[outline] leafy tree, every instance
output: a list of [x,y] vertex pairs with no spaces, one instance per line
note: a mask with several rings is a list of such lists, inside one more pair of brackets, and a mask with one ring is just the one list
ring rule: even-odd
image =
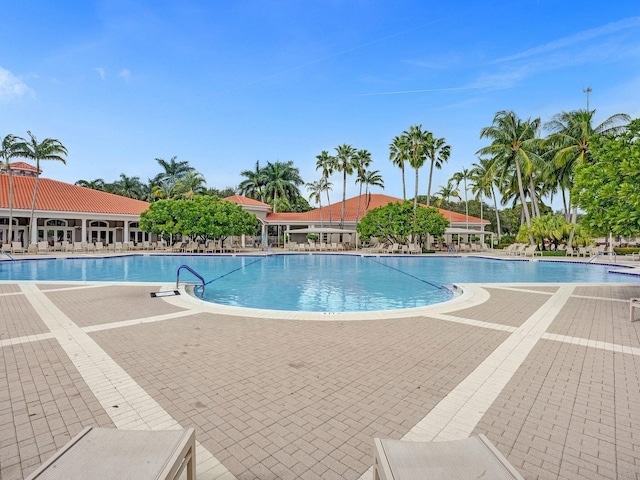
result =
[[29,131],[28,132],[30,139],[22,145],[22,156],[36,161],[36,169],[38,173],[35,179],[31,211],[30,221],[29,225],[32,232],[38,227],[34,223],[34,215],[37,195],[40,166],[40,161],[44,160],[59,161],[66,165],[65,157],[68,153],[66,148],[58,139],[46,138],[41,142],[38,142],[36,137]]
[[196,239],[224,239],[230,236],[237,236],[245,234],[255,234],[257,227],[258,221],[255,215],[245,211],[240,205],[214,197],[204,196],[197,196],[192,200],[162,200],[152,203],[148,209],[141,214],[140,225],[141,230],[164,236],[168,234],[186,236]]
[[0,167],[4,163],[5,168],[9,175],[9,221],[7,242],[12,241],[13,237],[12,228],[13,230],[13,200],[14,196],[13,173],[11,166],[11,159],[15,157],[24,156],[25,142],[23,138],[11,134],[7,134],[3,139],[0,145]]
[[640,232],[640,183],[637,176],[640,171],[640,118],[629,124],[626,132],[617,136],[591,137],[591,147],[592,162],[576,166],[574,187],[571,192],[572,204],[585,212],[580,223],[595,235],[605,235],[611,233],[628,237],[636,235]]
[[386,242],[404,244],[411,238],[418,238],[421,242],[429,235],[441,235],[445,232],[448,222],[436,208],[420,207],[414,209],[412,202],[396,202],[369,211],[358,224],[356,228],[362,239],[367,240],[374,236]]
[[236,189],[228,186],[222,189],[214,188],[210,188],[206,190],[205,194],[211,196],[216,196],[222,199],[236,195]]

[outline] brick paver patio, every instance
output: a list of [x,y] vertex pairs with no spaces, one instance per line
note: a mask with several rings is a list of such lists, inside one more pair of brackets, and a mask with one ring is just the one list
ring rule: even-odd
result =
[[0,284],[0,480],[24,478],[85,426],[125,428],[196,428],[199,479],[347,479],[370,478],[373,437],[439,440],[483,432],[527,479],[638,479],[640,468],[640,322],[629,323],[628,298],[638,295],[638,286],[619,285],[593,286],[530,285],[466,286],[486,295],[486,302],[463,302],[445,311],[428,308],[405,317],[350,321],[348,315],[335,315],[330,321],[243,316],[201,307],[183,298],[149,298],[161,285],[78,285],[24,282]]

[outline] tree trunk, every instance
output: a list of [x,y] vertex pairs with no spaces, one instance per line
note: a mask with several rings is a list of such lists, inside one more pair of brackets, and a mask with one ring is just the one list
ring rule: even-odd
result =
[[[521,198],[522,210],[528,229],[531,227],[531,221],[528,207],[526,202],[526,198],[524,192],[521,171],[519,163],[515,160],[518,185],[520,197]],[[529,239],[531,246],[535,242],[531,233],[529,233]]]
[[8,236],[7,243],[11,243],[13,239],[13,231],[12,233],[13,225],[13,205],[14,189],[13,172],[8,161],[7,164],[9,175],[9,217]]
[[33,239],[33,232],[35,227],[37,236],[37,225],[34,226],[34,214],[36,203],[39,175],[40,170],[39,167],[39,159],[36,162],[36,174],[34,186],[34,191],[32,201],[31,213],[29,227],[29,237]]
[[403,201],[406,201],[406,192],[405,175],[404,160],[401,164],[402,183],[403,193]]
[[495,194],[495,192],[493,186],[491,186],[493,201],[494,199],[494,206],[496,214],[497,230],[498,230],[497,235],[498,233],[498,242],[500,242],[501,237],[501,233],[500,218],[498,209],[497,204],[497,200]]
[[347,170],[346,165],[344,165],[343,186],[343,198],[342,202],[341,219],[341,223],[339,227],[344,228],[345,207],[346,201],[346,190]]
[[418,188],[419,185],[418,180],[419,177],[418,172],[419,168],[415,168],[415,186],[414,205],[414,212],[418,211],[417,210],[417,206]]
[[430,205],[431,188],[432,184],[432,178],[434,166],[434,162],[432,159],[430,167],[428,184],[427,197],[427,202],[426,204],[428,208]]

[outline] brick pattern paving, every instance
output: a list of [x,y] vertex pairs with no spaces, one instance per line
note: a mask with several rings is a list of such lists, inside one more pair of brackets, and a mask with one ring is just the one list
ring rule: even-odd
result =
[[150,293],[160,290],[158,286],[150,285],[148,286],[111,286],[100,288],[70,289],[62,291],[47,291],[47,296],[58,305],[65,314],[79,326],[88,326],[152,316],[180,311],[184,309],[168,305],[159,298],[151,298]]
[[[489,354],[508,335],[502,332],[421,318],[386,321],[340,322],[294,322],[220,317],[209,314],[200,315],[149,326],[143,325],[92,334],[93,338],[183,426],[196,426],[198,439],[238,478],[358,478],[370,466],[372,438],[376,436],[400,438]],[[138,338],[146,338],[144,345],[140,345]]]
[[640,424],[640,360],[633,356],[542,339],[528,358],[478,425],[474,433],[485,433],[527,479],[553,480],[558,479],[636,479],[640,468],[640,453],[638,449],[637,429]]
[[58,343],[54,339],[0,348],[0,480],[17,480],[23,478],[34,470],[74,436],[87,426],[113,427],[113,424]]
[[47,333],[50,332],[26,298],[20,294],[11,294],[9,295],[0,296],[0,341],[10,339],[32,335]]
[[[358,478],[370,467],[372,436],[403,437],[508,338],[548,300],[557,287],[499,286],[485,288],[492,297],[481,305],[429,317],[355,321],[292,321],[238,317],[189,311],[148,296],[149,287],[52,288],[38,287],[93,340],[149,395],[183,427],[196,426],[198,440],[239,479]],[[637,287],[610,285],[576,287],[553,321],[480,420],[473,432],[486,434],[527,479],[637,479],[640,468],[640,362],[639,339],[640,322],[628,322],[628,298],[637,295]],[[0,480],[16,479],[28,474],[86,425],[115,426],[56,339],[28,338],[17,344],[0,336]],[[0,296],[0,333],[15,337],[48,332],[25,299],[18,286],[3,284]],[[126,320],[177,314],[152,323],[133,324]],[[451,321],[456,318],[484,322],[482,326]]]
[[537,310],[541,306],[549,299],[549,295],[544,294],[545,292],[552,293],[556,292],[558,287],[554,287],[549,290],[541,290],[541,294],[520,292],[516,294],[510,290],[484,287],[490,294],[491,298],[486,302],[480,305],[450,313],[453,316],[487,322],[516,327],[520,326],[526,321],[533,311]]
[[622,301],[586,298],[571,298],[556,320],[547,331],[551,333],[633,347],[640,348],[640,322],[629,322],[629,299],[627,296],[626,301]]

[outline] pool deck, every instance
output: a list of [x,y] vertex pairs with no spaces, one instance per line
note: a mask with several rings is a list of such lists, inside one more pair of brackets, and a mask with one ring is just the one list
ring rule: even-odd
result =
[[462,285],[465,295],[450,303],[392,313],[342,314],[306,314],[224,308],[204,303],[185,295],[152,299],[148,293],[173,289],[172,285],[88,283],[0,282],[0,480],[14,480],[28,475],[86,426],[134,429],[196,428],[198,479],[371,479],[373,437],[426,441],[465,438],[473,434],[485,434],[526,479],[638,479],[640,470],[640,322],[629,322],[629,298],[640,297],[640,284],[537,284]]

